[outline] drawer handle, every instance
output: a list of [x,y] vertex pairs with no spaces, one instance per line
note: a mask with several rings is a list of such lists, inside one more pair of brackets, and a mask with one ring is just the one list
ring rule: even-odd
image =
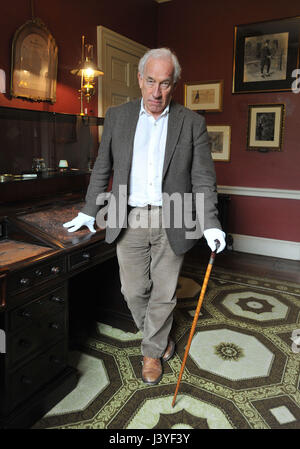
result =
[[19,342],[19,345],[25,348],[27,348],[31,346],[31,342],[27,340],[23,339],[22,338]]
[[41,270],[37,269],[35,272],[36,277],[38,277],[42,276],[43,272]]
[[49,358],[51,363],[53,363],[57,365],[59,365],[63,364],[63,361],[55,356],[51,355],[53,356],[49,356],[51,357]]
[[63,303],[65,302],[64,299],[57,296],[53,296],[49,299],[52,301],[58,303]]
[[82,258],[85,258],[83,259],[89,260],[91,256],[90,253],[86,252],[82,254]]
[[51,272],[54,274],[56,274],[60,273],[60,269],[61,270],[59,266],[54,266],[51,268]]
[[61,327],[59,323],[52,322],[54,323],[50,323],[49,326],[50,328],[55,329],[59,329]]
[[20,282],[22,286],[26,286],[30,283],[30,279],[28,278],[21,278]]
[[32,317],[32,313],[31,312],[26,310],[22,310],[20,313],[20,316],[27,318],[31,318]]
[[21,381],[23,384],[27,384],[28,385],[32,384],[32,379],[29,378],[25,376],[22,376]]
[[0,275],[0,307],[4,308],[6,305],[6,273],[4,273]]

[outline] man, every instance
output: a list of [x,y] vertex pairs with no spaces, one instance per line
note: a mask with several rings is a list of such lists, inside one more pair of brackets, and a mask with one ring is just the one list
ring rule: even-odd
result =
[[271,63],[271,54],[270,41],[268,40],[266,40],[261,50],[261,76],[264,77],[264,68],[266,65],[266,75],[269,76],[270,76],[270,72],[269,74]]
[[[204,118],[172,101],[172,95],[181,70],[176,56],[168,49],[154,49],[146,53],[140,61],[138,77],[142,98],[108,110],[98,156],[93,169],[86,197],[86,203],[83,209],[73,221],[64,224],[72,233],[85,224],[92,232],[95,218],[99,210],[96,200],[99,194],[106,192],[112,169],[113,173],[112,195],[116,201],[109,204],[105,239],[109,243],[116,241],[122,291],[137,326],[143,333],[141,348],[143,356],[142,378],[145,383],[155,386],[162,378],[162,362],[170,359],[174,353],[175,344],[170,335],[176,298],[176,288],[184,253],[195,244],[202,233],[196,239],[187,235],[188,225],[175,226],[176,217],[183,211],[179,202],[175,211],[167,207],[167,197],[177,193],[180,200],[186,194],[204,194],[204,234],[211,249],[216,250],[215,239],[220,241],[219,253],[225,246],[225,237],[217,217],[215,175]],[[145,223],[141,227],[127,225],[126,207],[132,222]],[[113,204],[117,204],[117,221],[112,225]],[[120,186],[126,187],[127,192],[120,191]],[[152,226],[153,221],[158,225]]]

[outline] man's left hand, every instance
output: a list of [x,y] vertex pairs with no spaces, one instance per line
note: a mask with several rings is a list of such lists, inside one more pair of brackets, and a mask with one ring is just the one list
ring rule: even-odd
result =
[[215,240],[217,240],[220,242],[220,246],[216,252],[219,253],[225,248],[226,244],[226,243],[225,239],[226,235],[224,232],[217,228],[211,228],[204,231],[204,237],[206,238],[208,246],[211,248],[211,252],[216,250],[216,244]]

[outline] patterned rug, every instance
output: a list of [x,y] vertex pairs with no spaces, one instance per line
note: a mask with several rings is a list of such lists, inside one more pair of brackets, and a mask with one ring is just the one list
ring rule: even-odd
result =
[[33,428],[94,429],[276,429],[300,428],[300,315],[300,285],[296,284],[240,274],[214,267],[208,285],[174,409],[171,405],[184,353],[204,276],[204,271],[186,263],[180,277],[177,292],[178,301],[175,313],[173,335],[176,342],[176,352],[174,357],[164,365],[164,375],[158,386],[146,386],[141,379],[141,356],[140,349],[141,335],[132,326],[132,332],[124,331],[121,324],[119,329],[97,322],[89,335],[79,335],[74,339],[70,353],[70,362],[80,373],[77,387],[38,422]]

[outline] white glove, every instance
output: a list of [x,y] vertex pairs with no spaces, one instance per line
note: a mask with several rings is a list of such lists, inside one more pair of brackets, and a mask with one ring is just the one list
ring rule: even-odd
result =
[[221,252],[225,247],[226,245],[225,238],[226,234],[224,232],[217,228],[211,228],[204,231],[204,237],[206,238],[208,246],[209,246],[212,251],[216,251],[216,244],[215,240],[217,240],[221,243],[217,251],[217,253]]
[[86,214],[79,212],[77,217],[70,221],[63,224],[64,227],[69,228],[67,232],[72,232],[76,231],[83,226],[87,226],[91,233],[92,232],[96,232],[96,231],[94,227],[95,218]]

